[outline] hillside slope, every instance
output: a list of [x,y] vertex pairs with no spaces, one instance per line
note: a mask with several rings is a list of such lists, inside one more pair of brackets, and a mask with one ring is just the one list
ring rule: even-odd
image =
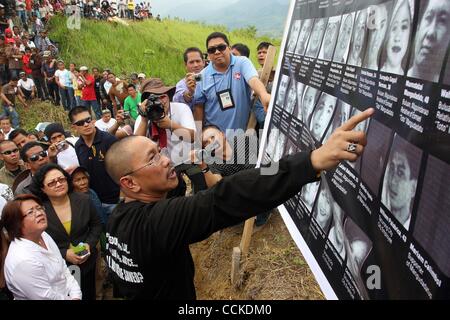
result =
[[81,30],[71,30],[66,27],[66,20],[62,18],[56,18],[51,22],[50,31],[50,38],[60,43],[61,51],[61,57],[66,61],[75,62],[78,66],[83,65],[90,67],[109,68],[115,71],[119,76],[123,74],[128,75],[132,72],[142,72],[153,77],[159,77],[169,84],[175,84],[185,73],[182,54],[187,47],[198,47],[204,52],[206,46],[205,41],[208,35],[215,31],[225,32],[229,37],[231,44],[240,42],[248,45],[251,50],[252,61],[257,65],[256,54],[256,48],[259,42],[270,40],[266,38],[256,38],[244,32],[229,32],[223,27],[208,26],[198,23],[173,20],[166,20],[159,22],[152,20],[130,24],[128,27],[121,24],[86,20],[82,21]]

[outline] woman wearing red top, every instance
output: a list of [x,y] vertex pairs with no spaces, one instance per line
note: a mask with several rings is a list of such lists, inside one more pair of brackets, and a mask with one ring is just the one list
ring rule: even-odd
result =
[[30,48],[28,47],[25,48],[25,53],[22,58],[23,64],[23,68],[22,68],[24,72],[25,72],[27,76],[31,75],[32,71],[30,67],[29,66],[30,60],[32,53]]

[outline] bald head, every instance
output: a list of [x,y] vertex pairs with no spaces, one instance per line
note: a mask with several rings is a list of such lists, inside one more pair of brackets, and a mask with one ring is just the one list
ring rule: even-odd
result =
[[139,153],[143,144],[153,143],[150,139],[140,136],[130,136],[118,141],[111,146],[106,155],[105,162],[107,171],[110,176],[115,182],[119,184],[120,178],[133,169],[133,160],[136,154]]

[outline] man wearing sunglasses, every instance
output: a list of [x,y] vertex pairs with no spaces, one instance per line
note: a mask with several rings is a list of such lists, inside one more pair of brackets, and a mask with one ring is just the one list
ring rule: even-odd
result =
[[110,177],[106,171],[104,163],[106,153],[112,144],[117,141],[116,137],[106,132],[99,130],[95,127],[95,120],[92,119],[88,108],[79,106],[70,110],[69,115],[69,119],[72,124],[72,129],[78,133],[80,137],[75,145],[75,149],[80,166],[86,168],[91,178],[91,187],[98,195],[102,203],[102,207],[110,214],[114,206],[118,203],[120,190],[118,186]]
[[0,169],[0,183],[7,184],[10,188],[13,184],[15,179],[25,168],[23,164],[21,164],[19,150],[15,143],[11,141],[6,140],[1,142],[0,143],[0,158],[4,163],[4,167]]
[[31,193],[29,188],[32,182],[32,178],[35,173],[42,167],[47,164],[51,162],[47,152],[43,149],[42,145],[38,142],[29,142],[23,146],[23,147],[20,151],[20,155],[25,164],[25,166],[29,171],[29,175],[23,180],[18,184],[14,191],[15,196],[22,194],[27,194]]
[[211,62],[202,73],[202,79],[197,85],[194,97],[194,117],[196,121],[201,121],[206,125],[214,125],[220,128],[224,133],[228,129],[246,129],[249,117],[251,106],[251,95],[252,89],[259,97],[264,107],[267,108],[270,101],[270,94],[268,94],[263,83],[259,80],[257,71],[250,60],[245,57],[232,56],[227,36],[223,33],[215,32],[208,36],[206,41],[208,56]]

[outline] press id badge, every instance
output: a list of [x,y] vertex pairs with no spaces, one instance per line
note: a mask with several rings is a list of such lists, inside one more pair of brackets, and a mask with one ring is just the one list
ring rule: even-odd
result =
[[231,91],[232,90],[228,89],[218,92],[217,93],[217,94],[221,109],[224,110],[230,109],[235,107]]

